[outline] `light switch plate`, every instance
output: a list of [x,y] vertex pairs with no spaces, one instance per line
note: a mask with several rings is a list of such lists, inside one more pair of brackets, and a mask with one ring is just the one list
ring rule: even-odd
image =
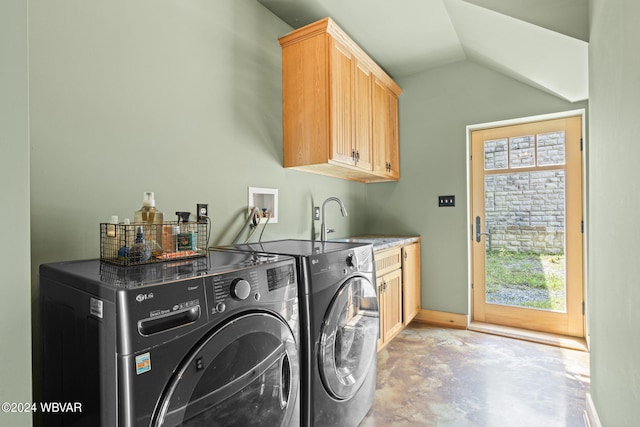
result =
[[446,196],[438,196],[438,206],[441,207],[454,207],[455,205],[455,196],[453,195],[450,195]]

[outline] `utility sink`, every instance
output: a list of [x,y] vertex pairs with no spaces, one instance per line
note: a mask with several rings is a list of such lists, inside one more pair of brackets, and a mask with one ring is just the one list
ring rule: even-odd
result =
[[373,235],[366,235],[364,236],[356,236],[352,237],[331,239],[331,241],[338,242],[355,243],[372,244],[375,250],[383,249],[391,247],[404,245],[418,241],[420,237],[414,236],[403,236]]

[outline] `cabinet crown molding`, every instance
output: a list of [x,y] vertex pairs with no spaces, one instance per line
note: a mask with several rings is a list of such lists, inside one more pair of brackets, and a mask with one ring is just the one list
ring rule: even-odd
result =
[[296,30],[278,39],[282,48],[299,42],[308,38],[323,34],[327,34],[337,40],[342,44],[349,48],[359,61],[367,65],[378,78],[384,82],[386,86],[398,96],[402,93],[402,89],[393,80],[376,62],[372,60],[362,48],[343,30],[338,25],[331,17],[326,17]]

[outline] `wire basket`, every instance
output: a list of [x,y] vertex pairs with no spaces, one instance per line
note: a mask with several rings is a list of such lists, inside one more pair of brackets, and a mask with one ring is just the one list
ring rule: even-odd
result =
[[115,265],[124,266],[139,265],[206,256],[207,252],[208,222],[166,222],[162,224],[150,224],[144,223],[122,224],[100,223],[100,260]]

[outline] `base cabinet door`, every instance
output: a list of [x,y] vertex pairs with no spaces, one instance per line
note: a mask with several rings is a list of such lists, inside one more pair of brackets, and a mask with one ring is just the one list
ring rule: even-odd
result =
[[377,279],[380,311],[380,335],[378,343],[378,348],[380,349],[393,338],[403,329],[402,314],[402,271],[397,269]]
[[402,248],[402,259],[403,313],[403,323],[406,327],[419,312],[421,305],[421,292],[420,269],[420,243],[415,243]]

